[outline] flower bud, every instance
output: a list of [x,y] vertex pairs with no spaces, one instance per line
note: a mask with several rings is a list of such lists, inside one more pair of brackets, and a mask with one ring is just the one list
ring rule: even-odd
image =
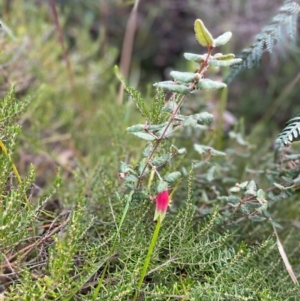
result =
[[168,190],[164,190],[157,195],[156,200],[156,206],[154,220],[155,222],[159,217],[161,222],[164,218],[165,217],[168,206],[169,200],[169,195]]

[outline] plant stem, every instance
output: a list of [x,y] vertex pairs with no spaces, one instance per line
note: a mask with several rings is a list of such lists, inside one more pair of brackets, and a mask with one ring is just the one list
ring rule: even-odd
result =
[[74,77],[69,58],[67,50],[64,43],[64,38],[63,34],[58,18],[58,16],[55,4],[55,0],[50,0],[50,7],[53,15],[54,21],[55,26],[58,34],[60,44],[62,49],[64,61],[65,61],[69,79],[72,92],[74,97],[77,101],[78,103],[78,93],[77,93],[75,84]]
[[[138,13],[138,7],[140,0],[136,0],[134,4],[133,8],[130,14],[126,28],[123,44],[121,53],[120,68],[121,73],[126,79],[128,76],[129,70],[132,57],[132,51],[134,43],[134,38],[136,30],[137,25]],[[123,102],[123,98],[124,86],[122,82],[119,89],[118,101],[117,102],[120,106]]]
[[[22,181],[20,175],[16,166],[13,162],[3,142],[0,139],[0,150],[2,150],[7,157],[10,162],[11,162],[13,171],[16,177],[19,184],[20,186],[22,183]],[[26,205],[29,210],[30,208],[30,204],[26,194],[26,191],[24,194],[24,197],[26,201]]]
[[228,90],[226,89],[222,89],[221,94],[219,106],[219,118],[217,128],[217,149],[221,149],[222,148],[223,140],[223,127],[224,119],[223,121],[224,116],[224,113],[227,106],[228,92]]
[[[176,108],[172,113],[165,127],[163,132],[160,137],[158,137],[154,146],[147,158],[146,163],[143,168],[139,176],[138,180],[136,184],[135,189],[138,189],[141,183],[143,177],[145,173],[146,169],[150,162],[154,154],[161,142],[165,137],[166,133],[173,121],[176,117],[179,111],[187,97],[188,96],[184,95],[179,102]],[[208,62],[209,58],[211,55],[214,48],[215,47],[208,47],[208,51],[206,59],[202,63],[199,68],[196,72],[200,75],[200,78],[202,78],[204,73],[208,68],[209,67]],[[195,87],[197,83],[196,81],[192,83],[189,86],[190,91],[194,90]]]
[[141,182],[142,177],[143,177],[147,167],[153,155],[157,149],[161,142],[165,137],[164,137],[167,131],[182,105],[183,104],[186,97],[187,96],[183,96],[178,105],[176,109],[172,114],[169,119],[167,124],[163,132],[160,137],[156,140],[156,143],[147,158],[146,164],[145,164],[137,182],[136,186],[136,190],[138,188]]
[[144,265],[140,275],[140,280],[139,278],[138,286],[135,292],[135,294],[133,298],[133,301],[137,301],[136,300],[139,294],[139,291],[143,283],[143,281],[147,272],[148,267],[153,253],[154,247],[155,247],[159,232],[161,225],[161,221],[160,216],[157,221],[156,227],[153,234],[148,250],[146,258],[144,262]]

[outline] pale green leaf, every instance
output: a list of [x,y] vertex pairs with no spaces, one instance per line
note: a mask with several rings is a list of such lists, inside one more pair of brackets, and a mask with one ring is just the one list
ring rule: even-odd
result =
[[157,187],[157,193],[160,193],[168,189],[168,183],[164,181],[159,181]]
[[161,156],[160,156],[152,160],[151,164],[154,166],[160,166],[164,164],[171,158],[171,154],[166,154]]
[[165,133],[165,130],[166,126],[162,128],[156,132],[157,137],[160,137],[164,132],[164,137],[166,137],[170,136],[173,132],[172,126],[171,128],[170,125]]
[[194,144],[194,149],[200,154],[209,154],[213,156],[226,156],[226,153],[216,150],[213,148],[212,147],[198,144]]
[[185,95],[190,93],[190,91],[188,87],[183,85],[178,84],[174,82],[168,83],[171,81],[166,81],[168,82],[159,82],[154,84],[155,87],[162,88],[162,89],[177,93]]
[[241,189],[245,189],[247,186],[249,182],[250,181],[245,181],[241,183],[240,182],[239,186]]
[[205,26],[201,19],[197,19],[194,24],[194,29],[196,38],[200,45],[201,45],[205,47],[214,47],[214,40],[211,34]]
[[171,183],[175,182],[181,177],[181,173],[177,171],[169,173],[164,176],[164,180],[169,183]]
[[213,59],[209,60],[208,64],[213,67],[226,67],[231,66],[235,64],[240,64],[242,61],[242,59],[238,58],[234,59],[223,60]]
[[144,130],[145,125],[141,124],[138,124],[131,126],[126,129],[127,131],[132,133],[135,132],[139,132]]
[[149,143],[142,152],[142,157],[148,157],[148,155],[152,152],[153,148],[153,147],[152,143]]
[[132,134],[140,138],[148,141],[152,141],[156,139],[155,138],[154,136],[147,133],[139,132],[132,132]]
[[171,112],[175,111],[177,107],[177,103],[174,101],[169,101],[162,109],[162,111],[171,113]]
[[247,189],[245,193],[246,194],[250,195],[257,196],[257,187],[256,183],[253,180],[249,181],[249,182],[246,188]]
[[207,172],[206,177],[206,178],[208,182],[210,182],[214,180],[214,175],[216,170],[216,166],[212,166],[212,168],[211,166]]
[[261,189],[260,188],[257,192],[257,199],[260,203],[264,203],[266,202],[265,198],[266,196],[265,192]]
[[231,39],[232,35],[232,33],[230,32],[225,32],[225,33],[216,38],[214,41],[216,47],[224,45]]
[[184,55],[185,59],[193,61],[200,63],[201,61],[205,61],[207,57],[207,54],[202,55],[190,53],[184,53]]
[[238,203],[240,202],[240,198],[236,196],[221,196],[217,198],[222,201],[224,201],[230,203]]
[[265,217],[255,216],[249,216],[249,220],[250,220],[254,222],[261,222],[267,219]]
[[239,187],[235,186],[231,188],[230,187],[230,192],[238,192],[242,189]]
[[264,202],[266,203],[263,203],[260,207],[256,209],[259,213],[262,213],[267,210],[268,206],[268,202]]
[[224,55],[220,53],[218,53],[214,55],[213,58],[219,60],[230,60],[235,58],[235,55],[230,53],[231,54],[226,54]]
[[270,221],[271,223],[274,227],[282,229],[283,227],[278,223],[271,219]]
[[227,87],[227,85],[225,83],[214,81],[210,79],[202,79],[202,80],[198,82],[197,87],[201,89],[201,90],[214,89],[219,89]]
[[281,190],[285,190],[285,187],[282,185],[274,182],[274,184],[273,182],[274,186]]
[[184,72],[172,71],[170,74],[174,79],[180,82],[186,83],[190,83],[194,81],[194,80],[197,75],[196,73],[186,72]]
[[182,125],[185,126],[195,127],[197,124],[197,120],[192,116],[185,116],[184,120],[183,121]]
[[207,112],[202,112],[200,113],[195,115],[197,119],[198,123],[205,125],[208,125],[212,123],[213,119],[213,115]]
[[[146,163],[144,161],[140,161],[138,165],[138,173],[140,176],[145,167]],[[147,169],[146,167],[145,171]]]
[[127,182],[136,182],[138,179],[135,175],[131,174],[129,174],[123,179]]
[[181,155],[186,154],[187,150],[186,152],[186,148],[182,148],[178,149],[178,154]]
[[192,168],[194,169],[199,168],[204,166],[208,166],[206,165],[210,166],[211,164],[209,162],[205,161],[198,161],[194,160],[192,163]]
[[125,162],[121,162],[120,168],[119,171],[121,173],[126,173],[130,171],[131,169],[131,167],[127,164]]
[[150,131],[157,131],[161,129],[166,126],[167,122],[164,123],[156,125],[151,125],[147,126],[147,130]]

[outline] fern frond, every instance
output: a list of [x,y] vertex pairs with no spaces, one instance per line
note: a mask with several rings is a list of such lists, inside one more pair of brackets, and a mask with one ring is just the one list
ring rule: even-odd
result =
[[273,17],[271,23],[264,27],[260,33],[255,36],[254,42],[251,46],[244,49],[237,57],[243,60],[241,64],[237,64],[232,66],[232,70],[228,77],[225,81],[227,84],[233,81],[238,74],[244,69],[249,69],[258,66],[260,62],[262,55],[264,51],[273,52],[275,46],[280,42],[284,45],[288,40],[290,44],[295,44],[297,36],[297,24],[298,16],[300,12],[300,6],[296,2],[291,0],[287,0],[280,9],[277,15]]
[[300,114],[298,114],[298,115],[289,120],[284,128],[278,136],[278,140],[285,146],[289,146],[292,142],[300,140]]

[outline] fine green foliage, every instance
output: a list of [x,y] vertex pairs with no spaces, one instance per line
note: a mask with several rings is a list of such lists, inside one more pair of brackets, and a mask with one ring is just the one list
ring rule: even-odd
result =
[[295,44],[297,36],[297,22],[300,11],[300,7],[296,1],[290,0],[286,0],[279,10],[278,14],[274,16],[271,22],[262,29],[260,33],[255,36],[254,43],[250,46],[242,50],[242,52],[237,56],[242,59],[242,63],[233,66],[229,75],[226,79],[226,83],[231,83],[240,72],[245,69],[249,69],[259,65],[263,52],[267,51],[272,54],[276,45],[282,49],[284,49],[289,44]]
[[[143,266],[140,272],[138,285],[134,292],[134,301],[143,293],[143,299],[147,299],[147,289],[143,289],[147,272],[155,260],[153,252],[154,246],[162,244],[163,238],[157,234],[164,229],[164,224],[160,224],[165,217],[166,209],[162,209],[163,196],[170,188],[175,195],[181,177],[185,175],[179,171],[170,171],[174,160],[181,152],[175,146],[168,143],[162,144],[174,136],[176,131],[191,127],[195,129],[207,129],[213,120],[213,116],[206,112],[188,115],[182,114],[182,108],[189,94],[197,89],[202,90],[221,89],[227,87],[224,83],[204,78],[204,74],[210,66],[218,67],[231,65],[240,62],[240,59],[235,59],[233,54],[224,55],[219,53],[213,56],[212,51],[215,47],[214,39],[201,20],[196,20],[195,25],[196,38],[200,44],[207,47],[207,54],[201,55],[188,53],[184,55],[186,59],[194,61],[200,65],[195,73],[172,71],[171,75],[175,80],[156,83],[154,86],[172,93],[171,97],[165,101],[166,105],[160,111],[168,113],[162,124],[153,124],[149,118],[144,124],[138,124],[128,127],[127,131],[139,138],[148,141],[140,159],[135,166],[123,162],[120,168],[119,175],[131,193],[133,202],[144,202],[156,195],[156,207],[154,220],[158,220],[148,250]],[[247,157],[247,152],[240,153],[230,150],[222,152],[209,145],[194,144],[194,149],[201,156],[201,160],[193,161],[190,175],[195,173],[195,177],[200,185],[201,193],[203,198],[200,202],[202,208],[198,216],[212,215],[217,205],[222,205],[223,209],[219,211],[219,223],[235,225],[248,220],[252,222],[268,222],[274,227],[281,227],[278,223],[274,221],[269,211],[275,203],[292,195],[296,184],[286,187],[278,184],[283,178],[287,181],[287,176],[291,171],[287,169],[287,173],[278,172],[278,166],[274,166],[268,177],[270,187],[269,192],[259,187],[254,180],[238,183],[239,179],[233,173],[235,166],[226,166],[222,161],[216,162],[210,159],[214,157],[225,157],[231,153],[232,157]],[[191,300],[198,298],[202,300],[214,300],[216,292],[214,288],[207,296],[209,281],[203,286],[192,286],[188,296]],[[217,293],[218,296],[227,297],[234,297],[238,299],[248,298],[253,299],[262,297],[249,294],[243,288],[239,288],[240,295],[235,292]],[[238,133],[231,132],[231,136],[249,152],[248,145]],[[238,251],[229,261],[234,263],[239,262],[239,257],[244,263],[243,251]],[[231,35],[224,33],[219,40],[219,45],[230,39]],[[223,271],[215,277],[215,281],[227,273]],[[142,99],[140,96],[136,107],[141,108]],[[195,189],[193,198],[197,199],[200,193]],[[237,183],[232,188],[223,189],[231,183]],[[265,248],[264,243],[253,253]],[[159,300],[160,294],[150,296]],[[181,214],[177,212],[173,219],[177,219]],[[207,206],[203,205],[203,199],[207,201]],[[288,193],[283,197],[282,190]],[[186,215],[185,220],[192,219]],[[249,258],[254,255],[250,251]],[[169,290],[167,296],[172,297]],[[183,201],[179,208],[185,205]],[[212,184],[214,188],[209,191]],[[218,181],[222,183],[214,185]],[[180,299],[186,296],[180,295]],[[189,245],[186,241],[184,246]],[[292,275],[293,280],[297,278]],[[270,298],[281,298],[274,296]],[[192,246],[188,246],[191,251]],[[198,171],[201,167],[202,171]]]
[[[26,109],[30,101],[29,96],[27,99],[23,99],[23,101],[18,101],[15,96],[14,88],[12,86],[10,90],[5,94],[3,99],[0,103],[0,140],[2,141],[8,139],[8,137],[13,138],[18,132],[18,128],[19,128],[16,124],[16,122],[20,116]],[[13,143],[14,139],[11,139],[11,143]]]
[[[156,188],[157,194],[168,188],[161,179],[167,175],[160,175],[158,168],[164,167],[167,163],[171,163],[174,158],[184,153],[173,145],[170,147],[166,144],[161,147],[162,142],[171,138],[177,130],[181,130],[187,127],[204,128],[212,122],[213,116],[206,112],[184,116],[180,111],[187,98],[186,96],[198,90],[209,90],[226,88],[226,84],[212,80],[204,78],[204,74],[213,62],[215,66],[219,66],[219,62],[223,62],[223,57],[229,65],[233,60],[234,55],[212,55],[212,51],[215,47],[213,38],[201,20],[195,20],[195,31],[198,42],[202,45],[207,46],[207,54],[204,55],[192,54],[185,55],[186,58],[193,60],[199,65],[195,73],[172,71],[171,74],[175,81],[166,81],[153,84],[158,90],[156,98],[158,100],[161,94],[161,89],[173,93],[169,100],[165,102],[164,106],[160,106],[155,109],[160,116],[165,115],[162,123],[158,124],[154,124],[148,111],[145,106],[139,93],[126,86],[125,89],[134,100],[142,115],[148,119],[144,124],[138,124],[128,127],[127,131],[139,138],[150,142],[146,147],[140,161],[134,167],[123,162],[120,169],[120,177],[124,179],[127,187],[135,190],[139,189],[141,194],[145,196],[150,196],[154,187],[164,187],[164,189]],[[230,38],[231,34],[226,33],[217,38],[219,45],[225,44]],[[149,176],[147,188],[142,186],[145,176]],[[125,84],[122,78],[119,76],[123,84]],[[181,174],[178,170],[173,172]],[[209,148],[213,156],[212,148]]]
[[[233,66],[242,61],[233,54],[213,53],[214,48],[228,43],[232,35],[229,31],[215,38],[199,19],[196,23],[198,40],[208,46],[205,54],[184,53],[184,57],[193,65],[193,72],[171,71],[172,80],[167,83],[159,82],[146,93],[140,93],[138,89],[146,90],[146,85],[136,89],[129,87],[119,74],[129,98],[123,105],[116,105],[118,85],[113,64],[120,51],[106,42],[108,36],[103,32],[91,38],[89,27],[99,8],[93,1],[84,1],[84,5],[94,8],[91,14],[85,14],[81,26],[74,26],[70,13],[76,11],[76,22],[82,17],[78,2],[57,7],[58,19],[63,30],[75,85],[70,85],[68,73],[46,3],[14,0],[0,3],[4,23],[1,44],[0,60],[3,67],[0,77],[0,298],[6,301],[23,300],[68,301],[127,300],[208,300],[298,301],[300,293],[299,286],[292,282],[280,255],[273,232],[273,225],[277,229],[288,258],[297,279],[300,269],[299,246],[299,151],[295,142],[288,149],[281,143],[274,154],[271,148],[273,137],[265,136],[250,143],[245,136],[244,123],[240,120],[234,128],[223,130],[222,107],[218,102],[225,94],[226,86],[212,71],[219,67]],[[164,216],[160,210],[153,222],[157,194],[167,195],[169,204]],[[206,98],[217,101],[213,109],[208,107]],[[298,121],[296,116],[289,124],[293,130]]]

